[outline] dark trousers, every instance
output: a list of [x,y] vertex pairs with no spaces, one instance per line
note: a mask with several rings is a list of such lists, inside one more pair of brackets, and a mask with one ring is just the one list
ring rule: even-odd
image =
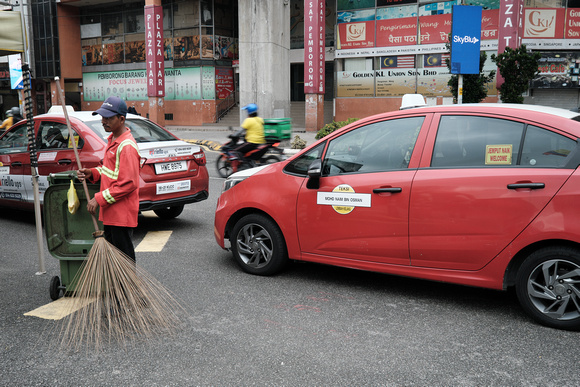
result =
[[116,247],[124,253],[135,262],[136,258],[134,248],[132,241],[133,228],[127,227],[104,225],[104,236],[107,241]]
[[257,148],[260,144],[251,143],[247,142],[244,142],[236,147],[234,150],[239,153],[242,158],[244,158],[244,155],[249,152]]

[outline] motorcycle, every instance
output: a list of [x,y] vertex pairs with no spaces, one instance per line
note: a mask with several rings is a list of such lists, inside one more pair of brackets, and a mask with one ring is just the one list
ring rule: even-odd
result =
[[243,138],[245,131],[241,130],[229,135],[230,141],[222,145],[221,149],[221,153],[216,162],[217,171],[220,176],[225,178],[238,171],[251,168],[262,165],[275,163],[284,159],[283,153],[283,149],[279,148],[280,140],[266,137],[266,144],[261,144],[256,148],[243,155],[239,155],[234,149],[238,146],[241,138]]

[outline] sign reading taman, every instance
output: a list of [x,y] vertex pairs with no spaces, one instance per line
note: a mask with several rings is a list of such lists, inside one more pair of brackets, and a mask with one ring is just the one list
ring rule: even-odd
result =
[[164,50],[163,27],[163,10],[162,6],[145,6],[146,38],[146,60],[147,82],[147,95],[150,97],[165,97],[164,62]]

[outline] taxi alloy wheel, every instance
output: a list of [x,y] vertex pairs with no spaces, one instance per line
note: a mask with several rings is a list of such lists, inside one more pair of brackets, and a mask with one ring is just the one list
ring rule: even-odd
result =
[[555,328],[570,330],[580,330],[580,251],[566,247],[552,247],[539,250],[529,256],[521,266],[516,279],[516,292],[519,300],[525,311],[541,324]]
[[233,228],[232,237],[232,251],[238,265],[245,271],[252,274],[261,275],[270,275],[279,271],[284,267],[288,260],[286,246],[282,233],[276,224],[269,218],[260,214],[250,214],[240,219]]

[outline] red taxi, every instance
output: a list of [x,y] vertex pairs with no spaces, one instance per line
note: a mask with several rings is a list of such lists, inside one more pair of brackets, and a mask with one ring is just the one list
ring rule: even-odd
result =
[[514,287],[524,310],[542,324],[563,329],[580,330],[580,185],[579,114],[569,111],[538,106],[498,104],[475,104],[425,107],[382,114],[360,120],[325,137],[286,161],[235,174],[226,180],[217,204],[214,233],[219,246],[232,250],[236,262],[248,273],[270,275],[280,271],[289,260],[299,260],[494,289]]
[[[183,210],[185,204],[197,202],[208,198],[208,176],[205,153],[200,147],[180,140],[168,131],[149,120],[137,115],[127,114],[126,124],[137,142],[141,156],[140,185],[140,211],[152,210],[161,218],[170,219],[179,215]],[[31,166],[26,121],[21,121],[14,126],[0,137],[0,206],[27,209],[33,209],[33,191],[31,175]],[[37,150],[40,198],[42,203],[45,190],[48,186],[47,176],[52,173],[78,169],[74,151],[62,109],[59,113],[50,113],[34,117],[34,125]],[[82,166],[87,168],[97,166],[103,157],[108,135],[103,129],[100,116],[93,116],[91,111],[68,111]]]

